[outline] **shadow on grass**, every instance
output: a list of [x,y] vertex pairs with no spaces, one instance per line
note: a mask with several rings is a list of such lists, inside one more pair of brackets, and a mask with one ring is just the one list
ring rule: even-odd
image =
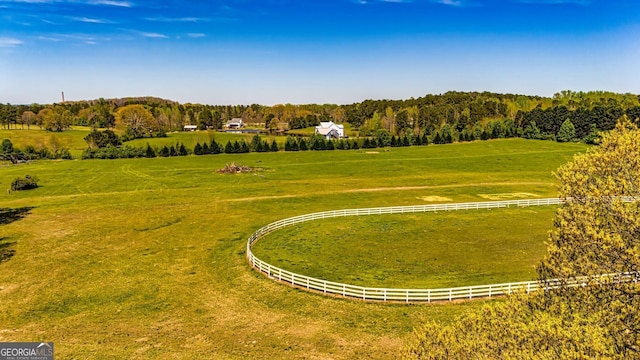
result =
[[[0,208],[0,225],[6,225],[12,223],[21,219],[27,216],[34,207],[23,207],[21,208],[12,209],[10,208]],[[15,255],[16,250],[14,249],[16,242],[7,242],[5,238],[0,237],[0,264],[9,260]]]
[[21,208],[12,209],[10,208],[0,208],[0,225],[6,225],[19,220],[27,216],[33,207],[23,207]]
[[16,251],[14,248],[16,243],[14,242],[5,242],[5,238],[0,238],[0,264],[9,260],[14,256]]

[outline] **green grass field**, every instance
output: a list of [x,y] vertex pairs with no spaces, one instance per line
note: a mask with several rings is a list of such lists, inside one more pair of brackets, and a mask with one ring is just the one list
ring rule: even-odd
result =
[[[29,129],[0,129],[0,140],[5,139],[10,139],[15,147],[22,149],[27,145],[31,145],[36,148],[40,148],[44,146],[51,148],[51,142],[53,138],[63,147],[69,148],[71,155],[76,158],[80,158],[83,151],[87,148],[87,144],[84,138],[88,135],[91,130],[89,127],[83,127],[75,126],[70,130],[57,133],[45,131],[34,126]],[[146,147],[147,143],[154,147],[170,146],[179,143],[183,143],[188,149],[192,150],[197,143],[210,142],[212,138],[224,146],[227,141],[239,141],[244,139],[249,144],[254,134],[238,134],[210,131],[198,131],[194,132],[173,132],[162,138],[151,138],[135,139],[124,144],[135,147]],[[272,140],[275,140],[282,149],[287,137],[282,137],[261,135],[263,140],[267,140],[270,144]]]
[[[507,140],[371,151],[345,151],[249,154],[147,159],[46,161],[15,165],[0,164],[0,251],[9,256],[0,263],[0,341],[54,341],[58,358],[158,358],[162,359],[257,358],[395,358],[414,328],[429,319],[445,322],[485,302],[412,306],[369,303],[310,294],[269,280],[249,268],[244,253],[247,237],[260,226],[286,217],[332,209],[445,202],[480,201],[497,198],[555,196],[557,183],[551,172],[587,147],[582,145],[515,139]],[[27,174],[39,176],[41,187],[32,191],[5,193],[13,178]],[[215,172],[231,160],[262,169],[254,173],[228,175]]]
[[352,217],[309,222],[275,232],[258,241],[253,248],[254,255],[271,264],[301,274],[327,280],[368,287],[405,288],[442,288],[535,280],[537,276],[534,268],[546,252],[545,240],[551,228],[555,207],[542,207],[460,211],[456,212]]

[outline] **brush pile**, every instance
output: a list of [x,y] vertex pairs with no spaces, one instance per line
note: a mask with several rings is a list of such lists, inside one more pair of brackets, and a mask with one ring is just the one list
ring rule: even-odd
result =
[[226,164],[224,168],[219,169],[216,171],[217,173],[228,174],[234,174],[252,172],[257,170],[253,168],[233,162]]

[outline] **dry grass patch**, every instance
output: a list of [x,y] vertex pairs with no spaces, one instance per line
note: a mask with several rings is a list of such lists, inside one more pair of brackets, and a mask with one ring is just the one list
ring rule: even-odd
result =
[[448,197],[438,196],[433,195],[431,196],[427,196],[417,197],[417,199],[427,202],[450,202],[454,201],[452,199]]
[[522,199],[535,198],[540,196],[532,193],[522,192],[515,192],[513,193],[508,193],[486,194],[477,194],[482,198],[493,201],[507,200],[514,199]]

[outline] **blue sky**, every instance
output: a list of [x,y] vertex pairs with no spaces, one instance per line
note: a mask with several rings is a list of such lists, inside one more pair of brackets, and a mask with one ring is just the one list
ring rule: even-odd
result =
[[59,101],[62,90],[68,100],[139,96],[156,96],[183,102],[211,104],[350,103],[369,99],[400,99],[453,91],[488,91],[549,96],[564,89],[579,91],[598,90],[640,93],[640,0],[263,0],[158,1],[154,0],[0,0],[0,103],[50,103]]

